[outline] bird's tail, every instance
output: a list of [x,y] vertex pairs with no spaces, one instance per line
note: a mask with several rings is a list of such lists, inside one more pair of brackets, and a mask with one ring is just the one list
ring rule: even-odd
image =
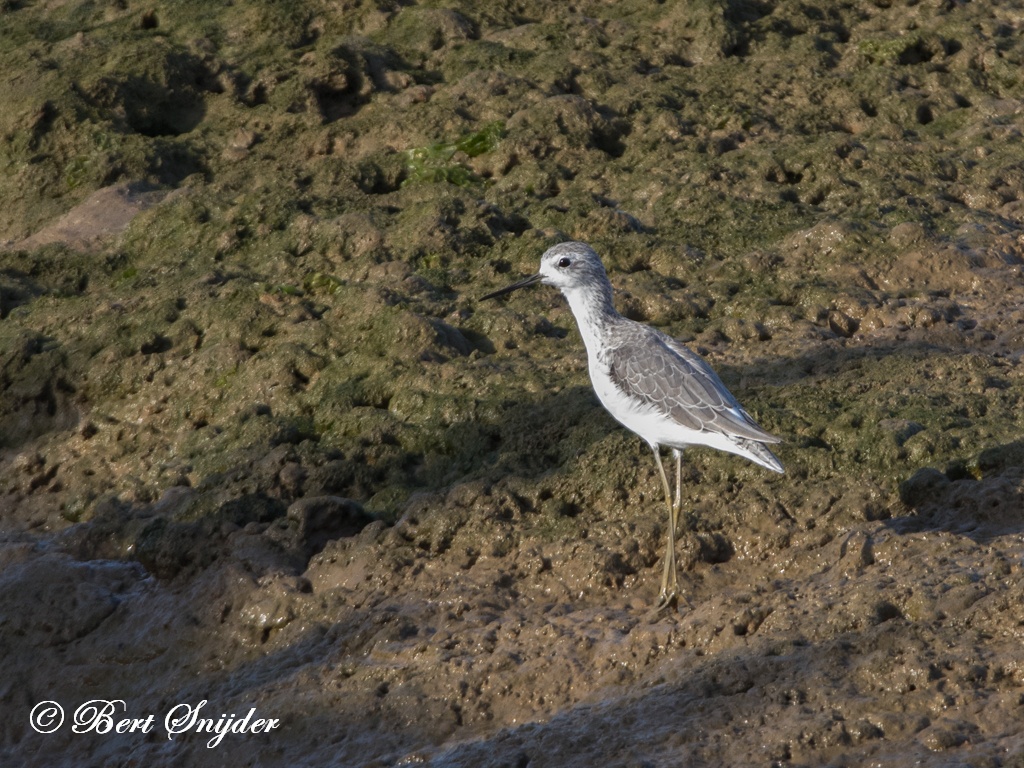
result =
[[768,469],[778,473],[784,473],[784,469],[782,464],[772,451],[767,448],[763,443],[749,439],[737,438],[733,441],[741,450],[737,452],[752,461]]

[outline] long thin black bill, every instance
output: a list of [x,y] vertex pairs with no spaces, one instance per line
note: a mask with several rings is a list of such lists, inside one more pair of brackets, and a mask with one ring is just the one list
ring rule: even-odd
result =
[[536,274],[506,287],[488,294],[480,298],[481,301],[498,297],[504,295],[521,288],[527,287],[540,281],[543,275]]

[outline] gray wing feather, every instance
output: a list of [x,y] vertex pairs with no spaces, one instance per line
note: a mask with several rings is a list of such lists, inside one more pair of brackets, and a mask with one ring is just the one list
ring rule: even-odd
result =
[[637,332],[628,334],[623,344],[606,352],[612,379],[624,393],[642,400],[684,427],[701,431],[716,432],[761,443],[777,443],[781,440],[760,428],[727,389],[718,376],[702,358],[677,341],[655,330],[640,326]]

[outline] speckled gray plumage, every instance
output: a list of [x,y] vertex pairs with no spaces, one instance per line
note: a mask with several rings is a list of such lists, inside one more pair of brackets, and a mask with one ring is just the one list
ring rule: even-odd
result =
[[732,437],[764,443],[777,443],[781,440],[760,428],[727,389],[718,376],[703,359],[676,340],[657,330],[618,316],[603,329],[606,347],[600,354],[607,362],[612,380],[626,396],[635,398],[655,408],[666,417],[689,429],[721,433]]

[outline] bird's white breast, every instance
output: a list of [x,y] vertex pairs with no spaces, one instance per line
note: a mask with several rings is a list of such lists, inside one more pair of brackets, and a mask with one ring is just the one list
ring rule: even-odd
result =
[[590,377],[596,394],[604,407],[618,422],[638,435],[651,445],[671,446],[681,449],[694,444],[708,444],[708,434],[690,429],[677,423],[657,408],[623,392],[613,381],[609,365],[600,353],[592,355],[588,352]]

